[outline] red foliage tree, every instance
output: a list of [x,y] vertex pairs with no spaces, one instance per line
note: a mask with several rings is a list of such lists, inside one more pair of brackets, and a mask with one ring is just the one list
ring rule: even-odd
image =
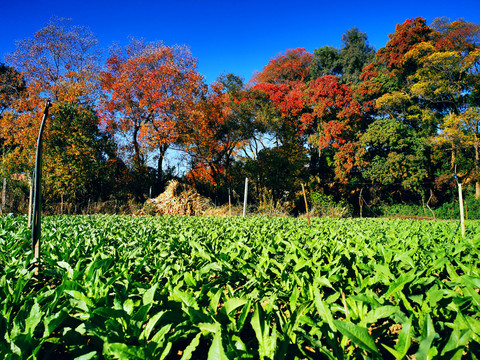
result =
[[270,60],[268,64],[263,68],[262,72],[257,73],[252,80],[253,84],[264,83],[283,84],[291,82],[303,82],[307,81],[310,73],[310,66],[313,58],[312,54],[308,52],[303,48],[296,48],[298,49],[287,50],[284,54],[280,54]]
[[108,98],[103,104],[102,116],[106,128],[116,135],[124,135],[127,139],[126,150],[133,151],[133,167],[143,167],[145,163],[145,156],[148,151],[157,151],[157,170],[161,179],[163,159],[168,148],[178,137],[178,124],[190,116],[200,93],[203,88],[203,78],[197,71],[197,61],[192,56],[189,49],[183,46],[168,47],[160,43],[144,43],[140,41],[134,41],[123,50],[116,50],[107,61],[107,72],[103,73],[102,84],[104,91],[108,94]]
[[432,31],[423,18],[419,17],[407,20],[402,24],[397,24],[395,33],[389,35],[390,39],[384,48],[379,49],[376,55],[376,62],[384,64],[390,70],[403,72],[404,64],[404,55],[415,45],[424,41],[428,41],[432,35]]
[[227,92],[223,84],[216,82],[211,85],[207,94],[197,103],[192,116],[180,125],[180,141],[191,158],[193,166],[189,175],[192,180],[199,180],[217,186],[224,180],[228,183],[229,169],[232,161],[240,145],[250,137],[253,130],[249,123],[251,105],[248,104],[248,96],[243,89],[231,92]]
[[[335,76],[327,75],[317,79],[311,83],[306,91],[306,104],[309,110],[302,115],[301,120],[303,131],[310,134],[309,139],[310,143],[318,149],[320,155],[323,149],[331,146],[337,149],[337,155],[338,169],[344,169],[340,177],[340,172],[336,172],[338,177],[343,178],[353,167],[353,144],[355,141],[355,134],[354,132],[363,113],[363,107],[353,98],[353,90],[347,85],[339,83],[339,79]],[[342,164],[349,164],[342,167]]]
[[446,51],[451,50],[463,52],[471,52],[480,45],[480,25],[468,22],[462,19],[451,22],[446,18],[436,18],[431,26],[434,31],[433,36],[435,40],[435,50],[439,51],[441,50]]

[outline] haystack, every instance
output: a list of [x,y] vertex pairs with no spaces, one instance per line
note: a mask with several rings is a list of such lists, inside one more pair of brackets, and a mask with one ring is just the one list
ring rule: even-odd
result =
[[206,209],[210,207],[211,203],[209,199],[198,194],[194,188],[189,185],[180,183],[176,180],[171,180],[168,184],[164,192],[156,198],[148,200],[154,207],[158,215],[203,215]]

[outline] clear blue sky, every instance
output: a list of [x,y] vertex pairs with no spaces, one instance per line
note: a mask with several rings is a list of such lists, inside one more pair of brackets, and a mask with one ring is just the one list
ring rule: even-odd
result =
[[199,70],[209,83],[222,73],[232,72],[249,80],[255,70],[261,70],[271,58],[287,49],[302,47],[311,52],[316,48],[328,45],[340,48],[342,34],[355,26],[368,35],[369,43],[377,49],[385,45],[389,34],[394,32],[396,24],[417,16],[424,17],[429,25],[435,17],[445,16],[453,20],[460,18],[480,24],[480,0],[452,0],[364,1],[342,0],[312,1],[292,0],[288,1],[218,0],[179,0],[159,1],[137,0],[130,1],[54,0],[0,0],[0,61],[5,62],[4,55],[15,50],[15,41],[30,37],[47,23],[52,16],[71,18],[74,24],[88,26],[97,37],[106,54],[109,47],[115,42],[126,45],[129,37],[142,38],[148,41],[162,40],[166,45],[187,44],[199,62]]

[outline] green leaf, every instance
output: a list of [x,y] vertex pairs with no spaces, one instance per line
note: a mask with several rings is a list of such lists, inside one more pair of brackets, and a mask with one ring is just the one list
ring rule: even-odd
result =
[[63,261],[59,261],[58,263],[57,261],[57,265],[61,268],[65,269],[67,272],[68,277],[69,279],[73,279],[73,270],[69,264],[67,262]]
[[187,308],[191,307],[197,310],[199,309],[199,307],[197,301],[192,296],[185,292],[183,292],[177,289],[174,289],[171,298],[174,301],[180,302],[184,304]]
[[[166,324],[152,337],[151,342],[152,343],[156,344],[156,348],[160,348],[163,344],[165,342],[166,336],[172,328],[172,324]],[[164,353],[168,353],[165,348]],[[169,346],[167,343],[167,349],[170,345],[171,348],[171,343]]]
[[151,288],[144,292],[142,300],[143,300],[143,305],[148,305],[152,303],[154,299],[155,293],[158,286],[158,283],[155,283]]
[[224,350],[222,343],[221,335],[221,331],[219,331],[215,333],[213,341],[209,349],[208,354],[207,360],[228,360],[228,358]]
[[220,331],[221,329],[220,324],[216,322],[212,323],[200,323],[197,325],[199,329],[207,333],[216,333]]
[[103,353],[106,355],[112,356],[116,359],[122,360],[139,359],[145,359],[145,353],[142,348],[137,346],[127,345],[123,343],[104,343],[103,348]]
[[404,275],[400,276],[397,280],[390,284],[389,288],[386,293],[382,296],[385,299],[387,299],[392,295],[400,291],[402,291],[405,285],[415,280],[417,275],[409,273]]
[[277,332],[275,328],[270,329],[268,321],[265,317],[265,314],[260,304],[257,303],[251,320],[251,324],[256,336],[259,343],[259,351],[260,359],[264,359],[265,357],[272,360],[275,354],[277,339]]
[[239,332],[241,331],[250,312],[251,306],[251,302],[249,299],[248,302],[243,306],[242,311],[238,317],[237,321],[236,322],[236,331]]
[[439,353],[436,347],[432,347],[433,340],[438,336],[434,329],[433,323],[430,314],[426,314],[423,328],[421,336],[419,343],[419,349],[416,354],[416,360],[430,360]]
[[148,340],[152,331],[160,319],[165,313],[165,311],[161,311],[150,318],[146,325],[144,330],[142,332],[139,337],[140,340]]
[[64,292],[69,295],[74,299],[78,301],[76,306],[81,309],[85,311],[88,311],[88,307],[92,307],[94,305],[93,304],[90,298],[89,298],[84,294],[76,290],[65,290]]
[[135,305],[133,300],[129,298],[123,304],[123,308],[125,312],[129,315],[131,315],[133,312]]
[[225,302],[224,307],[221,309],[224,310],[226,315],[229,316],[231,312],[238,308],[239,307],[244,305],[249,300],[242,298],[231,298]]
[[48,317],[44,318],[44,330],[43,337],[47,337],[68,317],[68,313],[62,309],[58,312]]
[[221,288],[218,288],[216,292],[211,298],[209,305],[210,311],[211,313],[216,314],[218,306],[221,296],[223,292]]
[[73,360],[88,360],[92,359],[97,356],[97,351],[92,351],[90,352],[85,354],[77,357]]
[[388,318],[399,311],[401,310],[398,306],[386,305],[387,306],[383,306],[370,310],[366,315],[364,321],[368,324],[374,323],[378,321],[379,319]]
[[401,330],[398,338],[398,342],[395,346],[395,349],[400,353],[401,357],[401,358],[405,357],[411,345],[412,335],[413,331],[412,324],[412,318],[410,317],[407,322],[403,323],[402,326],[402,330]]
[[444,357],[447,355],[449,359],[461,359],[463,351],[474,335],[472,331],[469,329],[468,324],[465,324],[465,320],[461,314],[459,313],[453,325],[453,330],[450,336],[449,340],[443,349],[442,348],[441,356]]
[[37,326],[41,321],[43,314],[38,303],[37,304],[36,300],[31,309],[29,316],[25,321],[25,333],[30,335],[33,339],[35,329]]
[[341,333],[348,338],[355,344],[361,348],[372,353],[379,354],[379,352],[375,344],[374,340],[368,332],[368,329],[346,321],[333,320],[334,324]]
[[336,332],[337,330],[334,323],[332,314],[328,306],[323,302],[318,288],[316,286],[314,289],[315,304],[318,312],[323,321],[328,323],[333,332]]
[[185,349],[181,358],[181,360],[187,360],[191,359],[192,356],[194,351],[195,351],[198,346],[200,342],[201,333],[198,333],[192,340],[188,346]]

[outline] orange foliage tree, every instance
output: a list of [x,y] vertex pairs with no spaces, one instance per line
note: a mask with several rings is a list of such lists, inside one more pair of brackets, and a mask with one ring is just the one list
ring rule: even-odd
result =
[[[4,148],[10,149],[3,157],[4,164],[12,171],[29,171],[33,168],[34,150],[44,106],[47,98],[53,101],[53,106],[50,110],[50,118],[47,122],[44,137],[45,164],[57,164],[64,172],[46,172],[44,177],[48,192],[54,193],[60,185],[67,187],[66,192],[74,193],[85,185],[73,180],[76,172],[70,170],[75,166],[81,174],[84,164],[75,157],[68,160],[68,164],[59,156],[63,151],[51,151],[59,133],[50,130],[61,125],[55,123],[56,119],[60,120],[63,116],[56,116],[59,109],[71,103],[80,110],[91,108],[98,97],[99,54],[97,50],[97,40],[90,30],[84,27],[70,25],[69,20],[54,18],[46,26],[35,33],[34,37],[17,42],[15,52],[7,56],[8,62],[20,73],[26,84],[26,90],[12,102],[9,110],[4,113],[0,121],[0,136],[4,141]],[[63,136],[69,136],[69,144],[76,147],[76,135],[80,134],[84,125],[81,120],[94,123],[98,132],[98,122],[94,116],[80,116],[69,128],[75,124],[77,130],[64,132]],[[82,147],[82,151],[88,156],[93,147]]]
[[183,145],[185,150],[191,159],[192,167],[189,177],[194,181],[199,179],[216,187],[230,184],[230,168],[240,147],[251,137],[254,130],[252,123],[251,99],[240,78],[232,74],[221,75],[211,86],[209,90],[197,104],[194,115],[180,125],[181,131],[180,141]]
[[119,139],[123,137],[123,149],[133,154],[133,167],[138,169],[145,167],[147,160],[146,156],[153,151],[156,152],[158,180],[161,180],[162,166],[166,151],[178,138],[178,124],[190,117],[195,106],[199,95],[203,89],[203,78],[197,71],[197,61],[186,46],[167,46],[160,43],[146,43],[142,41],[134,40],[124,49],[115,49],[107,61],[107,71],[102,74],[102,86],[107,96],[102,105],[102,115],[104,126]]
[[280,54],[273,58],[269,62],[262,70],[263,71],[255,74],[251,82],[256,83],[268,83],[279,84],[293,82],[303,82],[307,81],[310,74],[310,68],[313,57],[311,53],[307,52],[304,48],[299,48],[295,49],[289,49],[284,54]]

